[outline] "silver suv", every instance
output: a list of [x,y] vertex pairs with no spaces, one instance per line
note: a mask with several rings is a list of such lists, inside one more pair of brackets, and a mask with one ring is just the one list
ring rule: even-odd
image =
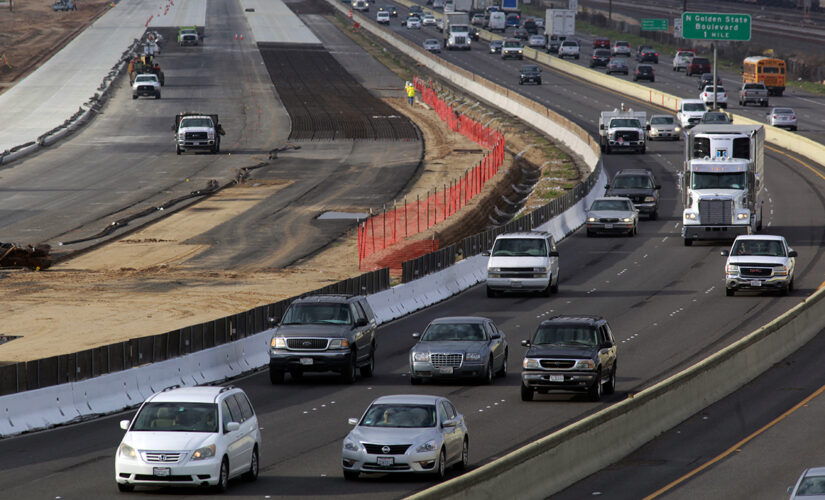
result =
[[502,45],[501,51],[501,55],[502,59],[512,58],[523,59],[523,46],[521,41],[516,39],[505,39]]

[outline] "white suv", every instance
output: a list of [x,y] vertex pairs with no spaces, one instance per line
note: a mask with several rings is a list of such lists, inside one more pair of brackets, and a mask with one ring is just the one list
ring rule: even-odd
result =
[[180,388],[176,386],[150,396],[142,405],[133,419],[120,421],[121,428],[127,431],[116,451],[115,478],[120,492],[132,491],[136,485],[163,486],[211,486],[219,491],[227,490],[229,479],[242,475],[246,480],[253,481],[258,477],[261,436],[256,415],[245,393],[240,389],[229,386]]
[[488,297],[493,297],[503,291],[537,291],[547,295],[558,292],[559,280],[559,256],[553,236],[546,232],[533,231],[501,234],[497,237],[490,252],[484,252],[483,255],[489,256],[486,283]]

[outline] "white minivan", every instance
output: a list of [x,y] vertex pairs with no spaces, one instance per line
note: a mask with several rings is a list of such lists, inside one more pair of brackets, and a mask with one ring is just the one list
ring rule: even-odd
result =
[[506,16],[504,12],[497,11],[489,13],[488,30],[491,31],[499,31],[504,32],[506,28]]
[[493,297],[504,291],[532,291],[539,292],[547,296],[558,292],[559,280],[559,254],[553,236],[547,232],[532,231],[526,232],[507,233],[498,235],[491,250],[482,254],[489,256],[486,281],[487,297]]

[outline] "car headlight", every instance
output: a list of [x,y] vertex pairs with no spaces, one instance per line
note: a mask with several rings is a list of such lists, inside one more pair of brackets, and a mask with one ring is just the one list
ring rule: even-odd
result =
[[361,451],[361,447],[360,443],[357,443],[349,439],[347,439],[344,443],[344,449],[345,449],[349,451],[357,452]]
[[533,270],[534,272],[539,273],[545,273],[550,271],[549,267],[534,267]]
[[592,360],[586,359],[588,360],[578,360],[575,365],[574,369],[588,370],[592,370],[595,368],[595,364]]
[[208,446],[200,448],[195,451],[192,456],[192,460],[200,460],[208,458],[215,456],[216,450],[216,446],[213,444]]
[[674,128],[674,132],[679,133],[681,130],[681,128],[677,126],[677,127]]
[[120,446],[119,452],[121,456],[129,458],[137,458],[137,454],[135,449],[128,445],[123,442]]
[[587,222],[595,222],[598,220],[594,217],[588,217],[587,220]]
[[538,369],[539,367],[539,362],[537,359],[531,358],[525,358],[523,361],[523,368],[526,369]]
[[329,348],[332,349],[348,349],[349,347],[349,341],[346,339],[332,339],[329,344]]
[[501,268],[493,267],[489,268],[488,267],[488,272],[501,272]]
[[422,362],[428,362],[430,358],[430,356],[429,352],[414,352],[413,356],[413,360],[415,361]]
[[736,216],[737,220],[748,220],[750,214],[747,212],[740,212],[742,213],[737,213]]
[[726,269],[727,273],[732,274],[738,274],[739,272],[739,266],[737,265],[730,264],[726,266]]
[[466,356],[466,360],[471,361],[478,361],[482,358],[481,357],[480,353],[467,353]]
[[520,49],[518,51],[519,54],[522,54],[523,51]]
[[788,268],[784,265],[776,265],[778,266],[774,266],[774,275],[781,276],[786,276],[788,273]]
[[653,196],[647,196],[644,198],[644,202],[653,202],[655,201],[655,197]]
[[438,446],[437,442],[434,440],[430,440],[418,446],[416,449],[417,452],[431,452],[437,450]]
[[284,349],[287,347],[286,344],[286,338],[282,337],[273,337],[271,341],[271,347],[279,349]]
[[627,223],[628,222],[632,222],[632,218],[628,217],[626,217],[622,219],[622,221]]

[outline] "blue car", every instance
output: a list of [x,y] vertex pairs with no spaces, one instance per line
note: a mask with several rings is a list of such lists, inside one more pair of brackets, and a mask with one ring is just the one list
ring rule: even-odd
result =
[[506,27],[519,27],[520,25],[520,15],[518,14],[508,14],[506,17],[505,23]]

